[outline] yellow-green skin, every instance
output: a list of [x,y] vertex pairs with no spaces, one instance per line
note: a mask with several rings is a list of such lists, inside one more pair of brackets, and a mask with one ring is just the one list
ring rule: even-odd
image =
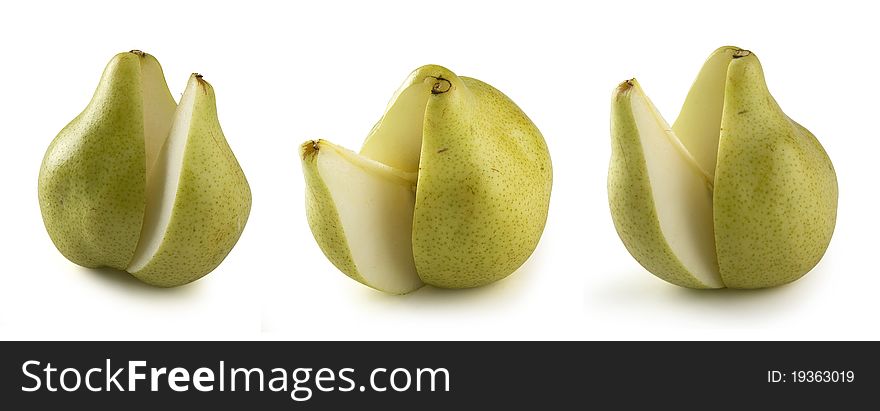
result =
[[785,115],[769,93],[759,61],[751,52],[745,57],[734,58],[729,66],[714,187],[713,206],[716,246],[722,280],[726,286],[734,288],[758,288],[776,286],[796,280],[812,269],[822,257],[829,243],[835,226],[838,194],[836,175],[829,157],[813,135]]
[[552,183],[552,168],[547,146],[539,130],[518,106],[498,90],[478,80],[457,76],[447,69],[437,66],[426,66],[419,70],[425,74],[450,81],[448,89],[440,83],[438,92],[429,98],[425,117],[413,223],[413,254],[418,274],[425,283],[444,288],[461,288],[481,286],[504,278],[521,266],[536,248],[546,222]]
[[317,169],[318,154],[320,141],[309,141],[301,145],[300,155],[306,186],[306,209],[307,219],[314,237],[320,248],[333,265],[349,277],[363,284],[371,286],[358,271],[348,247],[348,243],[330,192],[320,176]]
[[164,287],[179,286],[196,280],[215,269],[229,253],[238,240],[246,224],[251,206],[251,192],[245,176],[231,150],[220,127],[216,111],[215,95],[212,86],[195,74],[190,81],[198,82],[192,117],[178,187],[171,217],[163,242],[150,262],[140,270],[131,274],[140,280],[153,285]]
[[137,246],[143,220],[145,204],[145,155],[143,103],[141,87],[141,59],[153,58],[147,54],[129,52],[116,55],[106,67],[98,87],[89,105],[57,135],[47,150],[39,173],[38,196],[45,227],[58,250],[72,262],[87,267],[109,267],[124,270],[131,260]]
[[662,279],[671,283],[690,288],[712,288],[697,280],[677,257],[666,241],[660,227],[648,174],[647,165],[631,104],[632,95],[639,86],[635,79],[623,83],[616,89],[612,99],[611,136],[612,146],[608,180],[609,203],[614,224],[620,238],[631,255],[647,270]]

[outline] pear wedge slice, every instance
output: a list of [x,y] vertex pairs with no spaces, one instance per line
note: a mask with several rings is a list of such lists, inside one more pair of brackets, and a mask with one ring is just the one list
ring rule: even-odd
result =
[[126,270],[142,281],[154,285],[166,287],[176,286],[192,282],[210,272],[219,265],[236,243],[247,221],[251,205],[251,193],[246,179],[223,134],[217,118],[213,87],[198,74],[192,74],[174,117],[169,135],[157,158],[155,166],[147,179],[147,201],[142,232],[134,257]]
[[616,229],[628,250],[648,271],[671,283],[692,288],[723,288],[716,257],[714,235],[711,181],[688,152],[642,90],[637,81],[633,79],[622,83],[616,90],[612,102],[612,156],[608,185],[610,205]]
[[307,142],[301,146],[302,165],[308,188],[306,196],[308,219],[319,246],[333,264],[351,278],[378,290],[394,294],[405,294],[420,288],[423,284],[416,271],[412,248],[412,224],[417,174],[404,172],[355,153],[323,140]]

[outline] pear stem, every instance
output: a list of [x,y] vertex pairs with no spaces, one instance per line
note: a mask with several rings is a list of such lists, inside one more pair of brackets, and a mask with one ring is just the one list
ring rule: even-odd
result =
[[630,79],[622,82],[617,86],[618,93],[621,93],[626,91],[630,89],[634,86],[634,79]]
[[301,155],[304,160],[308,158],[316,155],[319,150],[319,144],[320,140],[313,140],[309,141],[301,145]]
[[433,78],[438,81],[432,86],[431,92],[433,94],[442,94],[447,92],[452,89],[452,85],[450,81],[442,77],[437,77],[431,76],[429,77]]
[[748,56],[752,53],[748,50],[741,49],[737,50],[733,53],[733,57],[734,59]]

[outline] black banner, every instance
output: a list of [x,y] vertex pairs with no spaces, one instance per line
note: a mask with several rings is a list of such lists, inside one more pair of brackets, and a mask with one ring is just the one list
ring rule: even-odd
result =
[[880,379],[879,343],[875,342],[4,342],[0,344],[0,400],[15,407],[2,409],[53,409],[60,407],[79,409],[171,409],[219,407],[223,409],[336,409],[352,405],[374,409],[517,409],[630,409],[637,406],[713,409],[740,405],[759,410],[777,406],[809,405],[811,410],[824,403],[837,409],[875,408]]

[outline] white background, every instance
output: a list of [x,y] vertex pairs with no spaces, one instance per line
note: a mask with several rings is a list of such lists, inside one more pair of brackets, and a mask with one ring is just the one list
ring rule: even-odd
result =
[[[707,2],[399,1],[332,2],[176,2],[17,2],[0,7],[0,122],[3,225],[0,229],[0,338],[5,339],[600,339],[880,339],[877,260],[878,92],[877,14],[867,2],[782,3],[769,1]],[[552,155],[555,176],[549,220],[542,241],[532,258],[508,279],[480,289],[448,291],[426,288],[407,296],[386,296],[346,278],[326,260],[309,233],[303,209],[303,183],[296,147],[305,140],[322,137],[356,150],[385,107],[387,100],[412,69],[431,62],[494,85],[516,101],[544,133]],[[840,190],[838,225],[827,255],[811,273],[791,285],[762,291],[693,291],[669,285],[647,273],[628,254],[614,231],[607,205],[606,174],[609,156],[609,96],[619,81],[635,76],[671,123],[704,59],[718,46],[730,44],[747,48],[760,55],[770,89],[787,114],[815,132],[837,167]],[[53,246],[42,225],[37,199],[37,174],[44,151],[56,133],[88,103],[105,63],[117,52],[136,48],[152,53],[161,61],[174,96],[179,97],[191,72],[200,71],[216,90],[221,123],[253,189],[253,211],[239,244],[215,272],[190,286],[167,290],[145,286],[123,273],[82,269],[65,260]]]

